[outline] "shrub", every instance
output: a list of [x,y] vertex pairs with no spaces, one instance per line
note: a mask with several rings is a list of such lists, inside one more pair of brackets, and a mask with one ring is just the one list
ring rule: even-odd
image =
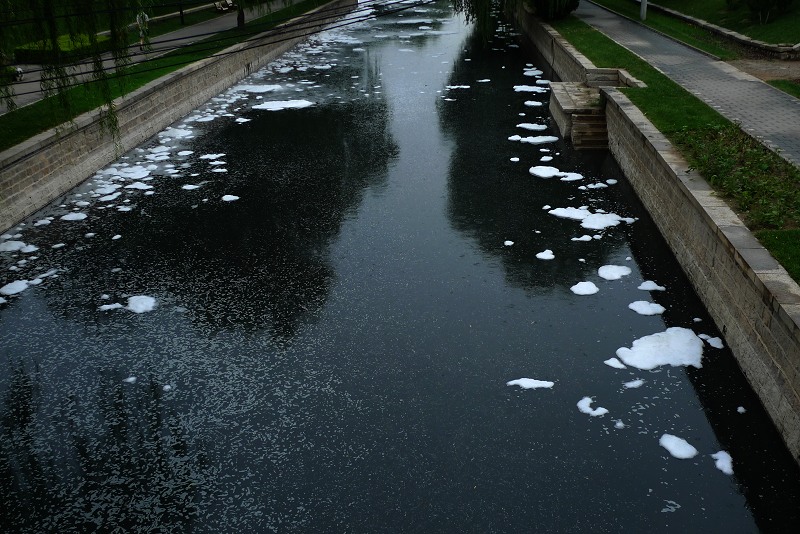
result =
[[[533,5],[538,16],[545,20],[552,20],[565,17],[579,6],[579,0],[533,0]],[[787,2],[792,0],[783,0]]]
[[760,23],[765,25],[769,20],[771,15],[774,19],[778,13],[786,12],[791,4],[793,0],[747,0],[747,4],[750,11],[753,16],[757,16]]

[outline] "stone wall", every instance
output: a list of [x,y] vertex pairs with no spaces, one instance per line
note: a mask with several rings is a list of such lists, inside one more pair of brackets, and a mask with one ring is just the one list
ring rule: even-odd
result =
[[[689,167],[671,144],[618,89],[606,87],[601,90],[604,99],[610,150],[653,219],[717,325],[747,378],[773,420],[793,456],[800,461],[800,288],[752,234],[725,202],[716,196],[709,184]],[[535,20],[527,14],[517,13],[523,28],[538,45],[551,49],[570,50],[567,46],[549,41],[565,41],[551,27]],[[579,55],[571,62],[550,51],[554,71],[564,81],[586,81],[586,74],[575,74],[575,65],[586,65],[587,59]]]
[[[39,135],[0,154],[0,233],[54,200],[118,157],[122,153],[142,143],[205,102],[272,60],[325,25],[334,21],[356,4],[356,0],[336,0],[260,36],[253,41],[228,48],[217,57],[192,64],[155,81],[115,101],[120,137],[116,140],[101,126],[99,111],[86,113],[59,131],[53,130]],[[282,32],[278,39],[269,36],[276,31]]]

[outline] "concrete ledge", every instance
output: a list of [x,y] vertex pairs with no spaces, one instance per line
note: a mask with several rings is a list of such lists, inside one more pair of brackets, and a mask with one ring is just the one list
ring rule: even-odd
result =
[[[41,134],[0,154],[0,229],[4,230],[37,211],[81,182],[128,150],[144,142],[203,103],[269,62],[294,45],[338,18],[356,4],[356,0],[336,0],[258,36],[252,41],[232,46],[214,57],[192,64],[161,78],[115,101],[120,136],[116,140],[101,124],[102,114],[98,109],[80,116],[73,123]],[[280,38],[271,36],[280,31]],[[329,13],[321,17],[319,12]]]
[[[604,87],[600,90],[604,100],[610,150],[648,211],[719,328],[738,363],[775,424],[794,458],[800,463],[800,288],[774,258],[759,243],[743,223],[702,177],[692,170],[671,144],[621,91],[612,87]],[[520,26],[536,45],[544,47],[545,56],[561,80],[586,82],[588,70],[595,68],[581,54],[569,59],[570,47],[562,45],[563,39],[549,26],[518,10],[515,14]]]

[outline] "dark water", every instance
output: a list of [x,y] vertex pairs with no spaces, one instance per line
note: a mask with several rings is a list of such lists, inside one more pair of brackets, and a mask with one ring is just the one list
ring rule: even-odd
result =
[[[557,135],[545,108],[549,94],[517,93],[512,87],[537,80],[522,73],[527,63],[546,70],[541,60],[501,21],[488,44],[441,3],[387,15],[323,35],[245,82],[249,85],[282,85],[276,92],[228,91],[178,125],[194,137],[173,131],[128,154],[113,167],[153,165],[142,180],[155,194],[121,187],[118,199],[102,201],[99,186],[137,182],[109,170],[8,233],[40,250],[0,253],[0,285],[59,270],[0,306],[0,524],[8,531],[119,531],[367,532],[715,532],[792,531],[799,521],[800,474],[727,349],[705,346],[702,366],[615,370],[602,363],[634,340],[678,325],[712,337],[720,335],[618,170],[606,153],[575,153],[562,141],[535,146],[507,140],[510,135]],[[548,214],[543,205],[598,208],[638,220],[597,232]],[[700,453],[692,459],[674,459],[658,442],[664,432],[686,438]],[[98,310],[101,305],[126,302],[130,295],[151,295],[158,307],[140,315],[126,309]],[[532,177],[527,168],[539,164],[585,175],[576,183]],[[277,111],[251,109],[260,102],[304,99],[315,106]],[[663,315],[641,316],[626,307],[636,300],[653,300],[667,308]],[[628,265],[632,274],[611,282],[596,276],[600,265]],[[523,390],[505,383],[523,377],[554,381],[552,389]],[[586,395],[610,412],[597,418],[578,411],[576,403]],[[723,449],[733,456],[734,476],[722,473],[709,455]],[[569,288],[580,280],[597,283],[598,294],[578,297]],[[650,293],[636,289],[645,280],[655,280],[668,291]],[[221,174],[201,155],[225,153]],[[75,207],[89,216],[80,222],[58,219]],[[546,123],[546,132],[525,132],[516,123]],[[578,189],[608,179],[620,180],[607,188]],[[646,382],[635,390],[622,385],[637,377]],[[603,236],[588,242],[570,241],[583,234]],[[554,260],[537,260],[536,255],[551,248]],[[52,224],[33,226],[50,215]]]

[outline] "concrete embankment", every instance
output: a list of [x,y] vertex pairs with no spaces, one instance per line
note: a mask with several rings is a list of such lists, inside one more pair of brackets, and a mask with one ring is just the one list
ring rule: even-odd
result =
[[0,154],[0,230],[5,230],[60,196],[118,157],[121,153],[139,145],[208,100],[274,59],[299,42],[341,17],[348,9],[357,6],[357,0],[335,0],[244,43],[232,46],[214,57],[192,64],[159,79],[115,101],[118,135],[117,139],[101,124],[101,114],[97,110],[80,116],[70,125],[43,133]]
[[513,14],[518,24],[563,81],[577,81],[600,87],[607,123],[608,147],[647,209],[727,341],[740,366],[774,422],[795,459],[800,461],[800,307],[800,288],[770,254],[761,246],[741,220],[698,174],[692,171],[670,143],[615,85],[626,85],[625,76],[609,76],[607,70],[597,68],[548,25],[537,20],[521,6]]

